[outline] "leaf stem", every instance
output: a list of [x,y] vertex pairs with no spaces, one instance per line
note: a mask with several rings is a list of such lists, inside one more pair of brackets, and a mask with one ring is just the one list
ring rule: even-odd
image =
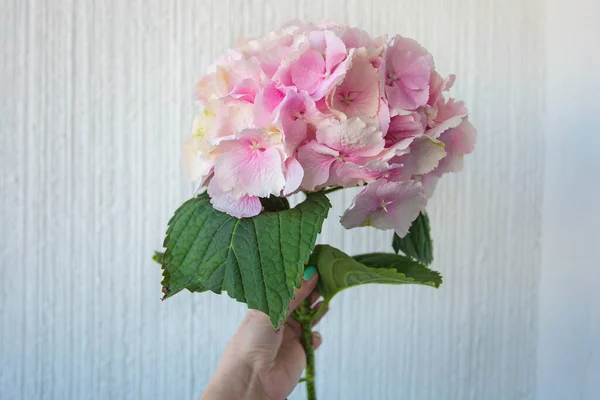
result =
[[323,194],[327,194],[343,189],[343,187],[339,186],[341,187],[335,187],[324,190],[323,189]]
[[314,348],[312,338],[312,323],[315,318],[311,310],[309,300],[305,299],[301,304],[298,310],[298,321],[301,325],[302,331],[302,342],[305,349],[306,357],[306,371],[304,379],[306,383],[307,400],[316,400],[315,373],[315,365]]
[[328,298],[326,299],[324,299],[323,302],[320,307],[316,312],[311,315],[311,322],[321,317],[327,310],[328,305],[330,300],[332,299]]

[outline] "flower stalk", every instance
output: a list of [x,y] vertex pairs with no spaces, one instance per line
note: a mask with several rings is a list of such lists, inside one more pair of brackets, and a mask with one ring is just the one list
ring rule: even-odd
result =
[[299,381],[306,383],[307,400],[317,400],[315,383],[316,379],[314,348],[312,337],[312,331],[313,321],[319,317],[327,307],[325,303],[320,309],[315,312],[311,311],[311,305],[308,299],[305,299],[301,304],[295,314],[295,319],[300,323],[302,330],[302,341],[306,355],[306,369],[305,376]]

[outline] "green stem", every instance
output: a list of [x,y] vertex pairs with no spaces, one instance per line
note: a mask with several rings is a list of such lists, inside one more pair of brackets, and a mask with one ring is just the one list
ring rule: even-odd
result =
[[298,310],[298,321],[301,325],[302,329],[302,340],[306,355],[306,371],[304,379],[306,383],[307,400],[316,400],[315,373],[315,365],[314,348],[312,340],[312,323],[315,318],[312,314],[309,301],[306,298],[301,304]]
[[327,310],[327,309],[330,299],[324,299],[324,300],[320,307],[318,311],[311,315],[311,322],[321,317]]
[[334,187],[332,188],[331,188],[323,190],[323,194],[327,194],[343,189],[343,187]]

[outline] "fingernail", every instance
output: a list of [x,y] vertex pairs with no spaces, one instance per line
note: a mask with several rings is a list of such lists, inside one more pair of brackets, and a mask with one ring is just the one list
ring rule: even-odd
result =
[[313,332],[313,336],[318,340],[321,341],[322,339],[322,337],[320,333],[318,332]]
[[315,267],[313,266],[309,266],[305,269],[303,277],[304,280],[308,280],[312,278],[316,273],[317,271]]

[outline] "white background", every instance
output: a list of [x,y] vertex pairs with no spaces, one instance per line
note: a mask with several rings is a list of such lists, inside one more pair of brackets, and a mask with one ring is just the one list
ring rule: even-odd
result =
[[[0,397],[8,399],[196,399],[207,382],[229,337],[245,313],[245,307],[224,296],[182,294],[160,303],[160,269],[149,258],[160,247],[168,217],[191,193],[180,171],[178,150],[193,121],[192,87],[211,61],[242,36],[262,34],[291,18],[332,19],[362,27],[374,34],[397,33],[417,38],[435,55],[439,71],[458,75],[453,94],[466,101],[479,132],[477,151],[466,159],[464,172],[444,179],[429,207],[436,248],[435,268],[445,274],[442,288],[369,286],[344,292],[332,302],[330,315],[319,326],[325,341],[317,356],[320,399],[488,399],[593,400],[600,389],[600,178],[600,109],[599,4],[593,0],[536,0],[226,1],[148,1],[0,0],[0,164],[1,168]],[[354,253],[389,249],[391,234],[364,229],[344,232],[337,221],[351,197],[335,194],[335,205],[320,240]],[[305,398],[301,386],[290,399]]]

